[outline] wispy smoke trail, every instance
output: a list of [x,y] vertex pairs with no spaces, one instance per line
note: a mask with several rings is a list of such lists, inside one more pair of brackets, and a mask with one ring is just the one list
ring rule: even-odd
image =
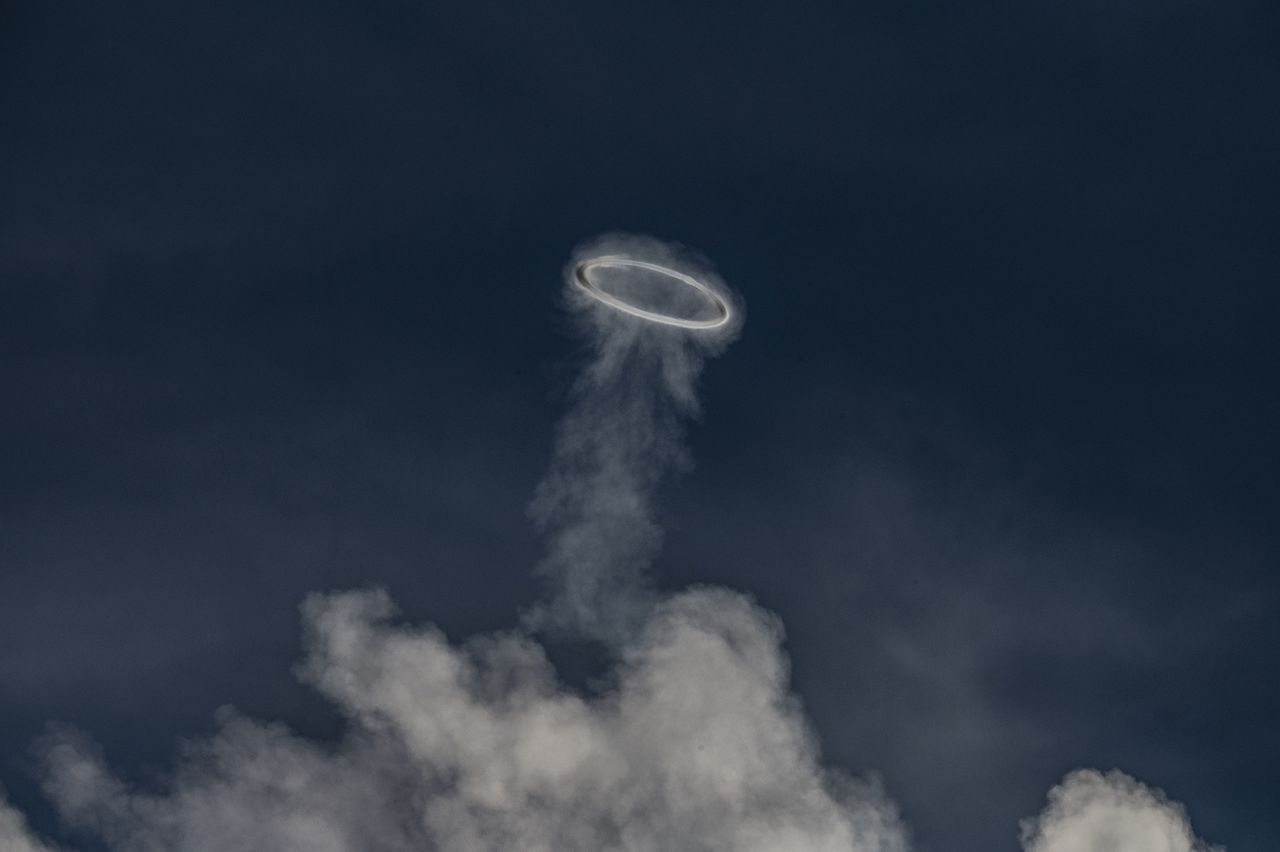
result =
[[[646,237],[613,234],[579,246],[565,270],[565,298],[589,347],[589,359],[573,389],[571,408],[558,426],[556,446],[550,470],[538,488],[530,512],[549,539],[549,554],[540,569],[552,579],[555,594],[549,605],[535,614],[535,620],[619,645],[634,636],[654,600],[643,579],[660,543],[661,531],[654,517],[653,492],[666,474],[686,461],[681,423],[699,412],[695,384],[707,357],[719,353],[736,336],[742,317],[741,306],[711,268],[691,253]],[[626,315],[593,299],[573,282],[574,268],[581,259],[609,254],[654,262],[689,273],[717,292],[732,307],[730,323],[715,329],[695,331],[657,324]]]
[[[112,774],[94,744],[76,731],[55,728],[39,748],[45,788],[69,827],[103,840],[113,852],[722,852],[907,852],[908,842],[895,810],[876,785],[841,777],[821,766],[817,745],[789,688],[780,622],[739,593],[707,587],[663,598],[643,582],[660,540],[652,499],[661,478],[682,461],[681,424],[698,410],[693,387],[703,362],[730,341],[737,327],[695,333],[652,325],[590,302],[571,286],[568,297],[592,350],[558,434],[552,468],[536,494],[531,513],[549,536],[543,571],[552,581],[552,597],[531,619],[536,628],[557,627],[606,642],[617,656],[607,683],[588,696],[564,689],[533,634],[523,629],[453,644],[435,628],[402,626],[386,593],[369,591],[310,596],[303,606],[307,653],[299,673],[344,712],[349,728],[339,743],[319,745],[284,728],[221,710],[216,735],[185,748],[172,776],[155,788],[135,789]],[[1073,774],[1051,793],[1047,811],[1023,826],[1026,852],[1203,852],[1178,807],[1123,775]],[[728,290],[692,259],[650,239],[613,237],[582,248],[582,253],[626,254],[690,269],[730,298]],[[55,852],[32,835],[21,816],[0,799],[0,852]]]

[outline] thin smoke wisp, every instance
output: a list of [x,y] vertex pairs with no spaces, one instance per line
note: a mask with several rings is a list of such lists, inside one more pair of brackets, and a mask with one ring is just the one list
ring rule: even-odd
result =
[[[531,516],[548,538],[549,554],[538,569],[552,581],[552,600],[534,612],[534,621],[620,646],[636,634],[655,601],[644,580],[662,539],[654,510],[654,492],[665,476],[688,461],[682,441],[683,422],[699,413],[695,385],[707,358],[721,352],[737,335],[743,314],[740,302],[706,263],[690,252],[647,237],[611,234],[578,247],[564,271],[565,302],[586,345],[588,359],[571,391],[570,407],[558,427],[552,461],[531,505]],[[695,276],[731,306],[731,321],[715,329],[692,331],[645,321],[602,305],[574,284],[574,269],[580,261],[605,254],[654,262]],[[649,290],[674,302],[682,291],[653,287]]]

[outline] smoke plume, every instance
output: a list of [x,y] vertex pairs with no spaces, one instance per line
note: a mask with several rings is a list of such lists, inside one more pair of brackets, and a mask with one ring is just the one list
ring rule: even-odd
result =
[[[683,421],[699,413],[695,385],[707,357],[721,352],[737,333],[743,312],[730,291],[707,264],[689,252],[647,237],[611,234],[578,247],[564,271],[566,303],[587,346],[589,358],[571,392],[571,408],[559,424],[551,467],[536,493],[530,513],[547,536],[550,550],[539,570],[550,578],[555,592],[549,604],[533,613],[533,621],[618,645],[635,635],[654,601],[643,580],[662,538],[654,513],[653,492],[666,474],[687,461],[681,438]],[[695,276],[731,305],[731,321],[720,328],[695,331],[644,321],[601,304],[573,282],[577,262],[600,255],[622,256],[661,264]],[[664,312],[688,287],[650,286],[648,307]]]
[[[695,383],[705,361],[731,341],[738,325],[697,333],[647,322],[597,302],[569,281],[565,296],[590,352],[557,435],[550,471],[536,493],[530,512],[547,537],[548,553],[540,567],[553,591],[519,629],[455,643],[433,627],[403,624],[387,594],[379,590],[310,595],[302,607],[307,651],[298,674],[342,710],[347,731],[337,743],[310,742],[282,726],[219,710],[216,734],[184,747],[170,776],[157,785],[136,787],[112,774],[98,748],[80,732],[55,727],[38,749],[44,787],[70,830],[98,839],[114,852],[802,852],[907,852],[908,841],[895,809],[875,783],[850,779],[823,767],[814,737],[791,693],[781,623],[742,594],[711,587],[660,596],[644,579],[661,540],[653,496],[663,477],[685,462],[681,426],[697,412]],[[1180,809],[1125,776],[1075,773],[1052,792],[1046,812],[1023,826],[1026,852],[1201,852]],[[590,694],[564,688],[535,635],[548,628],[603,642],[613,655],[613,670]],[[730,292],[697,258],[651,239],[613,236],[583,247],[577,255],[620,254],[690,270],[741,313]],[[1,852],[55,852],[31,835],[21,815],[0,801]]]

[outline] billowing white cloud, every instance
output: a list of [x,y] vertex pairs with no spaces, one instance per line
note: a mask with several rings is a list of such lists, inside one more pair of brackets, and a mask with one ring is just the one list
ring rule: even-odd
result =
[[1037,818],[1023,822],[1023,845],[1027,852],[1211,852],[1211,848],[1196,838],[1184,810],[1179,804],[1169,801],[1161,791],[1148,787],[1119,771],[1104,773],[1093,770],[1079,770],[1070,774],[1049,793],[1047,807]]
[[589,697],[562,689],[540,647],[522,634],[493,635],[453,647],[437,630],[393,626],[391,601],[380,591],[314,596],[305,606],[310,648],[304,675],[342,708],[352,724],[344,742],[329,749],[298,739],[283,728],[225,714],[217,737],[189,749],[169,787],[160,793],[131,790],[109,774],[93,747],[73,732],[56,733],[44,746],[48,791],[71,824],[103,836],[119,852],[367,852],[541,850],[832,852],[902,852],[907,848],[896,815],[874,785],[844,782],[820,768],[813,739],[788,689],[779,623],[736,592],[703,588],[664,601],[618,664],[611,687]]

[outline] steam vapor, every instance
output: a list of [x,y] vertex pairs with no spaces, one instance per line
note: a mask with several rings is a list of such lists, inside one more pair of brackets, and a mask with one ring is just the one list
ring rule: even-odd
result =
[[[134,789],[112,774],[94,743],[74,730],[54,728],[38,748],[44,786],[68,827],[104,841],[113,852],[424,852],[906,852],[909,842],[893,806],[875,783],[849,779],[822,767],[815,740],[791,694],[780,621],[737,592],[707,587],[662,597],[644,579],[661,540],[652,498],[663,476],[685,463],[681,425],[697,413],[695,382],[705,361],[732,341],[737,325],[695,333],[630,317],[586,296],[569,282],[564,295],[590,353],[559,429],[550,470],[535,495],[530,514],[547,536],[548,553],[540,567],[553,591],[519,629],[453,644],[437,628],[404,626],[382,590],[310,595],[302,607],[308,650],[299,674],[340,708],[350,723],[339,744],[319,744],[224,708],[213,737],[185,747],[171,777],[157,789]],[[1074,772],[1050,793],[1047,810],[1022,826],[1025,852],[1205,852],[1179,807],[1125,775]],[[601,641],[615,654],[609,685],[588,696],[563,689],[534,634],[549,628]],[[687,270],[731,301],[736,319],[742,308],[706,264],[684,251],[648,238],[613,236],[582,246],[571,262],[595,254],[623,255]],[[1,852],[56,852],[32,834],[21,815],[0,800]]]

